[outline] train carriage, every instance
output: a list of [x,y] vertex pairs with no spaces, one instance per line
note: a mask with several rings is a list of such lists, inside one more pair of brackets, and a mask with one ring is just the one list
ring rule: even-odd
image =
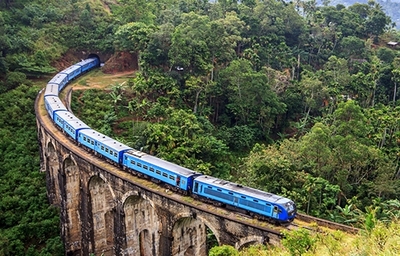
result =
[[74,65],[65,69],[58,74],[66,74],[68,78],[68,81],[70,81],[74,79],[75,77],[79,76],[82,72],[82,67],[79,65]]
[[295,216],[295,205],[291,200],[277,195],[237,184],[209,176],[199,176],[194,181],[192,193],[202,197],[214,200],[249,212],[258,214],[264,217],[278,220],[284,222],[292,221]]
[[79,130],[78,139],[78,143],[79,143],[91,149],[105,157],[115,163],[121,164],[122,162],[123,153],[131,148],[109,137],[94,130],[90,129]]
[[83,129],[90,129],[90,127],[83,122],[69,111],[58,111],[54,113],[54,121],[61,129],[75,140],[77,140],[78,134],[79,131]]
[[78,63],[64,70],[53,77],[47,85],[44,94],[45,106],[47,111],[57,126],[61,127],[66,133],[77,141],[79,145],[91,150],[97,155],[116,165],[122,166],[126,170],[142,176],[149,177],[157,183],[161,182],[167,185],[174,190],[186,194],[191,194],[196,198],[201,198],[218,205],[222,204],[250,214],[280,222],[289,222],[293,220],[296,214],[296,207],[292,200],[283,197],[226,181],[209,176],[204,176],[194,171],[150,155],[136,150],[92,129],[80,120],[69,111],[58,97],[58,93],[65,87],[68,82],[77,76],[95,67],[99,66],[99,58],[89,58]]
[[200,175],[192,170],[188,169],[172,163],[150,155],[136,150],[129,150],[124,154],[123,161],[123,165],[129,168],[144,174],[152,178],[165,183],[171,186],[175,189],[186,192],[191,190],[194,178]]
[[45,102],[45,107],[48,113],[52,120],[54,120],[54,113],[58,111],[66,111],[67,109],[58,96],[48,96],[44,98]]
[[44,97],[50,96],[54,96],[58,97],[59,92],[59,88],[58,84],[49,84],[51,83],[47,84],[47,85],[45,89]]
[[67,74],[58,73],[50,80],[48,84],[57,84],[59,87],[59,91],[61,91],[69,81],[68,78]]
[[99,62],[98,58],[91,58],[83,60],[80,62],[75,64],[76,66],[80,66],[81,67],[81,71],[82,73],[87,71],[94,67],[99,66]]

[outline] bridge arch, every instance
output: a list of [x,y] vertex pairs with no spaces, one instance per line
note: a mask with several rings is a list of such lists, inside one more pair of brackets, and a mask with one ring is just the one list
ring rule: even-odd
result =
[[48,191],[49,198],[51,202],[59,207],[61,206],[61,200],[62,202],[60,191],[61,188],[59,184],[59,171],[60,165],[58,157],[58,154],[55,146],[51,140],[49,140],[46,144],[45,152],[44,153],[46,161],[46,177],[50,185]]
[[265,240],[264,241],[264,237],[260,236],[249,236],[241,238],[237,243],[236,241],[235,248],[238,250],[240,250],[245,247],[249,246],[253,244],[264,244]]
[[89,213],[89,218],[91,223],[93,238],[90,245],[91,253],[107,256],[115,254],[113,246],[115,242],[114,233],[115,205],[114,194],[109,184],[105,180],[100,177],[103,175],[93,175],[88,182],[89,198],[91,210]]
[[172,227],[171,236],[174,237],[172,244],[172,254],[180,256],[197,255],[207,255],[207,228],[209,228],[214,234],[217,240],[218,244],[220,244],[220,236],[217,228],[216,228],[205,218],[192,212],[182,212],[174,216],[173,226]]
[[123,217],[126,245],[124,249],[125,255],[131,255],[154,256],[158,255],[160,239],[161,228],[162,224],[158,215],[153,201],[141,195],[135,191],[127,192],[123,197]]
[[[60,172],[62,188],[61,192],[63,195],[63,201],[64,207],[62,207],[62,213],[63,217],[68,224],[68,229],[64,228],[64,225],[62,231],[65,238],[68,242],[66,246],[69,252],[73,252],[81,255],[81,245],[82,233],[80,220],[81,220],[80,212],[75,210],[80,208],[81,196],[82,189],[81,180],[81,176],[80,172],[79,167],[74,158],[73,155],[67,154],[63,156],[62,167]],[[69,232],[69,230],[73,230],[76,232]]]
[[179,213],[176,215],[174,217],[173,224],[177,223],[179,219],[186,218],[191,218],[198,219],[202,222],[212,231],[215,236],[217,240],[219,245],[221,244],[220,241],[220,233],[218,232],[218,228],[214,227],[211,222],[210,222],[205,218],[200,215],[197,214],[189,211],[190,212],[185,212]]

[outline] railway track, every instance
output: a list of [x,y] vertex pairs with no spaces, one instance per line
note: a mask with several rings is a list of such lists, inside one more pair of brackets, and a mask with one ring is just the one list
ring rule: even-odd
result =
[[[299,213],[297,213],[296,220],[312,224],[316,222],[317,226],[313,225],[307,225],[295,223],[294,222],[286,226],[276,226],[276,228],[270,225],[266,225],[261,221],[256,221],[251,217],[247,215],[236,212],[234,213],[232,212],[233,217],[235,215],[242,217],[239,222],[247,222],[248,225],[262,227],[269,230],[269,232],[281,237],[281,238],[285,237],[282,234],[282,230],[292,230],[302,228],[309,230],[313,232],[321,232],[320,227],[324,227],[335,230],[340,230],[349,233],[354,234],[359,233],[360,229],[345,225],[322,219]],[[69,109],[70,108],[71,94],[72,90],[70,88],[64,97],[64,101]],[[230,218],[230,214],[226,214],[225,218],[233,220],[238,218]],[[255,222],[251,222],[252,218]],[[183,200],[181,203],[185,203]],[[248,219],[249,221],[243,221]],[[208,210],[202,209],[204,211]],[[50,125],[52,125],[50,121]],[[60,140],[60,138],[57,139]]]
[[308,229],[316,232],[320,232],[320,231],[319,227],[323,227],[335,230],[339,230],[347,233],[354,234],[360,233],[361,229],[346,225],[319,218],[311,216],[305,214],[297,213],[296,220],[302,221],[308,223],[313,223],[317,224],[317,227],[302,226],[297,224],[290,224],[292,225]]

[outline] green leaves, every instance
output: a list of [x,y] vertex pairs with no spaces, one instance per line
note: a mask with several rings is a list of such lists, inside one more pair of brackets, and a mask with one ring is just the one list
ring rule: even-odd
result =
[[59,219],[57,210],[48,205],[44,173],[39,172],[39,156],[33,104],[39,88],[35,87],[20,86],[15,89],[0,95],[0,121],[2,125],[0,129],[0,163],[0,212],[0,255],[7,255],[50,255],[63,255],[63,246],[59,234]]

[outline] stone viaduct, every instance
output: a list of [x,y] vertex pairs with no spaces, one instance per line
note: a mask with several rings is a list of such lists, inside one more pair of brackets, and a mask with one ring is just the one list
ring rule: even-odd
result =
[[65,245],[66,255],[139,255],[143,256],[156,255],[183,255],[207,255],[207,228],[213,232],[217,241],[220,245],[227,244],[240,248],[252,243],[278,243],[281,238],[279,232],[273,230],[269,224],[253,220],[233,212],[207,204],[196,201],[190,197],[173,193],[151,182],[132,175],[115,166],[104,161],[79,147],[63,133],[55,127],[45,111],[42,92],[37,97],[35,106],[41,161],[41,170],[46,173],[46,181],[48,198],[51,204],[60,208],[61,222],[61,235]]

